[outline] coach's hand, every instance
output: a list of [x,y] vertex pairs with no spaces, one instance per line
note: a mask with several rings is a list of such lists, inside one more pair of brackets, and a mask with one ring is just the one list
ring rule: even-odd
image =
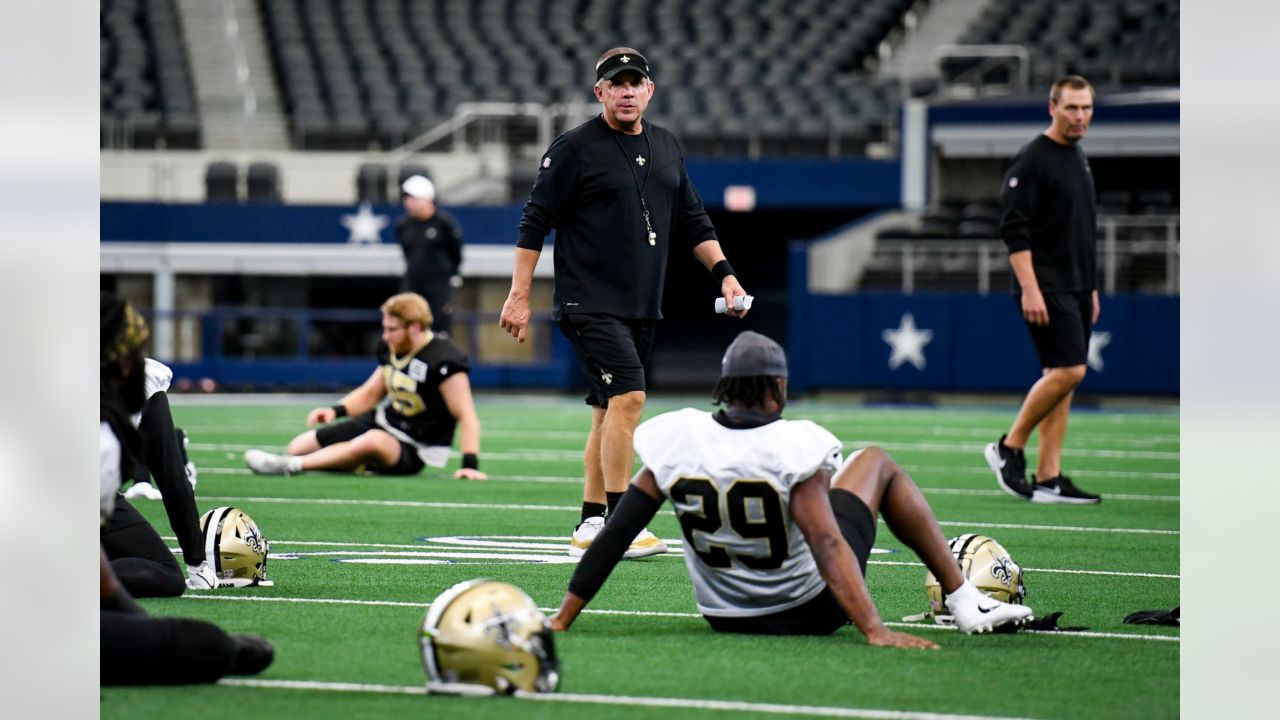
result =
[[892,631],[885,628],[867,635],[867,640],[870,645],[878,647],[887,647],[921,649],[938,649],[938,645],[927,639],[906,633]]
[[739,283],[735,275],[727,275],[722,282],[721,291],[726,303],[726,314],[732,317],[741,318],[745,317],[749,311],[747,309],[739,310],[734,310],[734,298],[737,296],[745,296],[748,294]]
[[504,304],[500,317],[499,326],[522,343],[526,341],[530,316],[530,309],[528,297],[511,293]]
[[1049,316],[1043,295],[1038,290],[1034,291],[1023,290],[1021,302],[1024,318],[1029,323],[1035,325],[1049,325]]
[[330,407],[320,407],[312,410],[309,414],[307,420],[307,428],[313,428],[318,424],[333,422],[336,418],[336,412]]

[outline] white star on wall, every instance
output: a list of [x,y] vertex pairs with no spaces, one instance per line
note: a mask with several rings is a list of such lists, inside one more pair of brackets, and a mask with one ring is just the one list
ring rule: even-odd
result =
[[380,233],[389,223],[388,215],[375,214],[368,202],[362,202],[358,207],[357,213],[342,215],[340,222],[349,232],[348,242],[358,244],[376,244],[381,243]]
[[908,312],[903,314],[898,329],[889,328],[882,331],[882,339],[892,348],[887,366],[892,370],[897,369],[905,362],[909,362],[918,370],[924,370],[926,366],[924,348],[933,338],[933,330],[918,330],[913,315]]
[[1111,333],[1106,331],[1103,332],[1093,331],[1089,341],[1087,363],[1089,368],[1097,372],[1103,372],[1105,365],[1102,355],[1102,350],[1111,342]]

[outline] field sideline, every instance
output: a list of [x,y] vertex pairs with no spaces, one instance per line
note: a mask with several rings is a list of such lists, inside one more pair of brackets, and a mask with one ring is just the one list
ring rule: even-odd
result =
[[[1039,506],[1000,493],[982,459],[982,445],[1001,434],[1015,406],[891,407],[827,401],[793,403],[786,416],[814,419],[844,440],[846,451],[875,444],[887,449],[921,486],[948,536],[977,531],[997,538],[1026,570],[1027,602],[1040,615],[1061,610],[1061,624],[1089,627],[1086,632],[967,637],[952,630],[902,620],[927,608],[921,564],[881,524],[867,579],[884,619],[897,629],[913,629],[943,646],[938,652],[871,649],[853,627],[824,638],[753,638],[714,634],[697,615],[681,556],[682,538],[671,510],[665,506],[650,528],[673,547],[668,555],[623,563],[571,632],[556,636],[563,668],[560,694],[516,699],[466,699],[426,696],[415,634],[427,606],[438,593],[462,579],[489,577],[515,583],[547,610],[558,605],[574,565],[565,551],[580,505],[580,458],[590,414],[578,398],[482,395],[477,404],[484,429],[482,463],[489,482],[457,481],[441,470],[406,479],[322,474],[275,478],[253,476],[240,459],[249,447],[279,450],[300,429],[314,398],[174,398],[175,421],[191,435],[191,455],[200,472],[197,498],[201,511],[229,503],[248,511],[272,543],[268,568],[275,587],[189,593],[183,598],[142,601],[152,614],[208,618],[232,632],[260,633],[275,642],[278,658],[264,674],[206,687],[101,689],[102,718],[171,718],[178,707],[197,717],[222,716],[232,707],[238,717],[408,717],[635,718],[646,717],[1085,718],[1168,717],[1179,715],[1179,632],[1176,628],[1124,625],[1126,613],[1180,605],[1180,444],[1177,407],[1073,412],[1064,461],[1077,484],[1105,495],[1099,506]],[[709,408],[702,398],[652,398],[645,417],[688,404]],[[160,502],[135,503],[176,549]]]

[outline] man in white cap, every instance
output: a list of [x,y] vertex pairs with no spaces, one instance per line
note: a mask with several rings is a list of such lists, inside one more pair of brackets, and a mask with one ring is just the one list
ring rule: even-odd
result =
[[461,284],[459,269],[462,258],[462,232],[455,219],[437,208],[435,186],[431,180],[421,175],[413,175],[402,183],[402,195],[406,214],[397,222],[396,233],[405,256],[406,272],[402,286],[405,291],[418,293],[426,299],[435,319],[433,329],[437,334],[448,338],[452,314],[451,290]]
[[872,646],[933,649],[935,642],[889,629],[880,617],[863,576],[875,538],[878,518],[938,576],[958,628],[967,634],[1023,625],[1033,613],[1027,606],[1007,604],[984,595],[964,577],[923,494],[906,472],[878,447],[867,447],[841,461],[841,441],[809,420],[783,420],[788,374],[785,352],[773,339],[745,330],[726,350],[713,398],[724,408],[716,413],[690,408],[660,415],[638,426],[634,448],[644,465],[618,505],[613,518],[588,547],[576,569],[552,626],[559,631],[567,630],[619,562],[635,534],[652,519],[665,500],[671,500],[684,537],[684,557],[699,610],[714,631],[745,634],[825,635],[853,622]]

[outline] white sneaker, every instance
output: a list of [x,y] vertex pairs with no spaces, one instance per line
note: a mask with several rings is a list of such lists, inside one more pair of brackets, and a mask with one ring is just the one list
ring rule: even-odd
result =
[[624,555],[624,559],[636,559],[664,553],[668,551],[668,546],[660,539],[646,528],[637,535]]
[[162,500],[162,492],[150,482],[135,482],[132,486],[127,489],[123,494],[126,499],[134,500],[138,499],[157,500]]
[[293,471],[290,467],[293,457],[285,455],[278,455],[255,449],[245,451],[244,459],[248,467],[256,473],[266,475],[290,475]]
[[216,589],[218,586],[217,578],[214,570],[207,559],[199,565],[193,566],[187,565],[188,577],[186,582],[186,586],[191,589]]
[[569,557],[582,557],[586,550],[602,530],[604,526],[604,518],[600,516],[585,518],[573,532],[569,552]]
[[945,597],[944,603],[951,612],[957,627],[966,634],[985,633],[1006,626],[1021,626],[1034,615],[1032,609],[1026,606],[1004,603],[982,593],[966,580],[960,588]]

